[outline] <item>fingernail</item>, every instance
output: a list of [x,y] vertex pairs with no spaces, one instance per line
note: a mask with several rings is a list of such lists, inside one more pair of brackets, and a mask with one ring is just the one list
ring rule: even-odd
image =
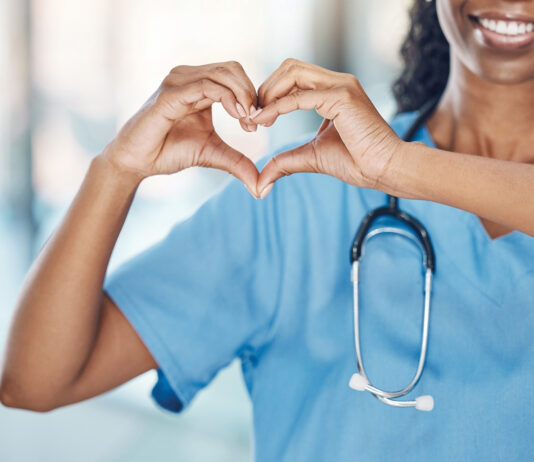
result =
[[240,103],[237,102],[236,105],[236,109],[238,113],[239,113],[241,117],[246,117],[246,113],[243,107]]
[[249,114],[250,116],[257,111],[256,110],[256,109],[254,105],[251,105],[249,109]]
[[251,119],[253,118],[260,114],[262,112],[263,108],[258,108],[260,109],[256,109],[253,113],[252,111],[250,117]]
[[256,132],[257,130],[257,125],[253,124],[248,124],[249,129],[253,132]]
[[253,197],[257,200],[258,198],[250,189],[246,184],[245,186],[246,188]]
[[264,199],[271,190],[273,186],[273,183],[270,184],[262,190],[261,195],[260,193],[260,198],[263,199]]

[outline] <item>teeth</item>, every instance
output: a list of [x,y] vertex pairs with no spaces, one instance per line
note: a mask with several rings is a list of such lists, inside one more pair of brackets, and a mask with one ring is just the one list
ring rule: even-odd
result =
[[497,25],[496,32],[503,34],[507,34],[507,26],[505,22],[501,20],[497,22]]
[[533,31],[534,27],[534,23],[529,23],[512,21],[496,20],[484,18],[479,18],[478,21],[483,27],[489,30],[496,32],[500,34],[513,36],[528,33]]

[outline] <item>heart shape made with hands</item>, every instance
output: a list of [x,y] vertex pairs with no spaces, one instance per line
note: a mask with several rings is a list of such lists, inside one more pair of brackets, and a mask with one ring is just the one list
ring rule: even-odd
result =
[[[256,182],[256,192],[250,190],[250,188],[245,184],[248,191],[256,198],[264,199],[271,190],[278,179],[296,173],[310,172],[317,173],[331,174],[332,169],[325,168],[321,168],[319,162],[317,155],[318,150],[331,152],[333,155],[336,150],[346,151],[337,131],[333,123],[329,119],[324,119],[314,138],[307,142],[290,150],[279,153],[271,158],[264,166],[262,170],[257,172],[258,176]],[[273,126],[279,114],[275,116],[271,115],[262,116],[269,121],[259,125],[266,127]],[[258,115],[264,111],[262,107],[251,114]],[[268,120],[272,118],[274,116],[274,120]]]
[[[235,61],[197,66],[178,66],[172,69],[158,89],[143,106],[122,128],[116,137],[106,148],[103,154],[113,165],[136,181],[151,175],[175,173],[191,166],[209,167],[224,170],[232,174],[243,183],[254,197],[265,197],[279,178],[300,172],[309,172],[330,175],[346,183],[371,189],[384,179],[393,154],[404,148],[404,144],[378,112],[355,77],[351,74],[337,72],[293,59],[286,59],[257,90],[239,64]],[[314,110],[324,119],[313,139],[302,145],[271,157],[260,173],[252,160],[223,141],[214,128],[212,118],[212,107],[215,102],[221,103],[227,113],[239,121],[244,130],[252,131],[257,125],[271,127],[279,116],[298,110]]]
[[378,179],[382,177],[391,160],[393,153],[402,147],[402,142],[373,105],[355,76],[326,69],[316,65],[288,58],[257,90],[257,102],[260,109],[250,108],[250,114],[246,116],[242,107],[240,113],[243,117],[240,121],[244,130],[249,123],[271,127],[280,115],[299,110],[314,110],[324,119],[314,138],[302,145],[272,157],[265,165],[256,180],[256,197],[265,198],[278,178],[300,172],[310,172],[331,175],[347,183],[363,187],[376,187]]
[[[173,173],[191,166],[211,167],[227,171],[240,180],[254,197],[265,197],[279,178],[300,172],[309,172],[329,175],[349,184],[371,188],[381,179],[395,151],[402,147],[402,142],[378,112],[355,77],[351,74],[337,72],[293,59],[288,59],[256,89],[240,65],[236,62],[198,66],[179,66],[173,69],[156,92],[145,105],[123,128],[113,144],[119,148],[109,150],[126,170],[144,175]],[[244,130],[251,131],[258,125],[271,127],[279,116],[298,110],[314,110],[324,119],[313,139],[302,145],[273,156],[259,172],[252,160],[223,141],[213,127],[211,106],[216,102],[221,103],[227,113],[239,121]]]

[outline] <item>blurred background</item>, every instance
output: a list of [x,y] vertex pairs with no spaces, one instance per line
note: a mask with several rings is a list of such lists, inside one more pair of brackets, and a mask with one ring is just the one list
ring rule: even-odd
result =
[[[257,87],[288,56],[356,75],[382,115],[388,120],[395,110],[390,86],[399,71],[399,46],[407,30],[410,0],[91,0],[0,0],[0,229],[0,355],[3,349],[17,294],[33,258],[66,211],[81,182],[92,157],[98,154],[122,125],[154,91],[171,68],[179,64],[195,65],[228,60],[239,60]],[[166,459],[185,461],[251,461],[251,409],[238,364],[234,362],[196,397],[191,407],[178,416],[158,409],[149,396],[156,374],[150,372],[99,398],[43,414],[0,407],[0,462],[92,461],[131,462]],[[113,254],[110,269],[164,236],[173,224],[191,215],[202,203],[226,185],[231,175],[213,169],[191,168],[173,175],[149,178],[142,183]],[[213,108],[216,127],[226,141],[256,160],[292,139],[318,128],[321,119],[313,112],[285,115],[271,128],[248,134],[217,105]]]

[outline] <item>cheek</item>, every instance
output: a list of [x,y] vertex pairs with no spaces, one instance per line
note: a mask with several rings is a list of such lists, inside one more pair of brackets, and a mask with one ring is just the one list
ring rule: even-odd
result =
[[534,46],[522,52],[512,52],[493,49],[477,40],[475,28],[468,15],[469,11],[473,11],[488,4],[488,0],[435,0],[439,21],[443,32],[450,46],[451,58],[459,62],[477,76],[488,81],[506,84],[519,83],[527,80],[534,79]]
[[465,11],[467,0],[435,0],[439,22],[443,32],[450,46],[451,55],[464,61],[469,61],[470,57],[469,48],[469,27],[471,27]]

